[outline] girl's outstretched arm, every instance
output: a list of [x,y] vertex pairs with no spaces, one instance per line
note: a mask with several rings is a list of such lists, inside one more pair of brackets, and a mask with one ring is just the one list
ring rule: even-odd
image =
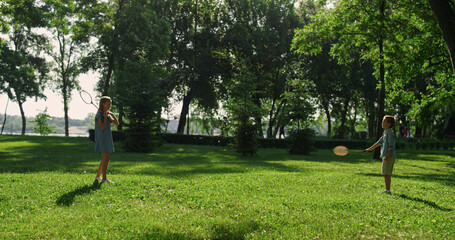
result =
[[380,147],[380,145],[378,144],[374,144],[374,145],[364,151],[368,152],[378,147]]

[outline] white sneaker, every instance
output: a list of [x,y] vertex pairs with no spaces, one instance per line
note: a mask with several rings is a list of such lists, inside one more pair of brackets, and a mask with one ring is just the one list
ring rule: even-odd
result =
[[391,195],[392,194],[390,190],[385,190],[383,191],[378,192],[382,194],[387,194]]
[[107,183],[112,184],[115,182],[108,180],[110,179],[108,179],[100,181],[103,183]]

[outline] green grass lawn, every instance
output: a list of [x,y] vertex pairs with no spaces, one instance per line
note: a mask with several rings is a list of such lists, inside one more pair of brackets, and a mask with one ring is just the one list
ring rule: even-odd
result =
[[286,150],[260,149],[256,157],[243,157],[226,148],[219,147],[165,144],[151,154],[125,153],[116,142],[117,152],[112,154],[108,176],[115,184],[92,184],[102,155],[94,152],[94,144],[85,138],[0,136],[0,239],[278,239],[299,239],[382,238],[455,239],[455,151],[443,152],[407,151],[398,153],[399,160],[392,177],[392,195],[377,194],[383,187],[383,179],[380,173],[381,162],[371,160],[371,155],[363,153],[351,154],[345,157],[337,157],[328,150],[320,150],[308,156],[289,155]]

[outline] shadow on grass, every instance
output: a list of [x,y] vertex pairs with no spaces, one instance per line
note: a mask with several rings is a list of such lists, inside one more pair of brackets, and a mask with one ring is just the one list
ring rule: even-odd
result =
[[[449,186],[455,186],[455,180],[452,175],[432,174],[416,174],[418,173],[411,175],[400,175],[396,174],[392,175],[392,182],[394,178],[411,180],[426,181],[432,181],[441,183],[445,184]],[[362,173],[361,175],[369,176],[382,177],[383,177],[383,175],[376,173]]]
[[439,206],[434,202],[415,197],[411,197],[404,194],[401,194],[398,196],[404,199],[413,201],[423,203],[435,209],[443,211],[453,211],[453,209],[448,208]]
[[102,183],[98,182],[100,181],[95,180],[91,186],[88,184],[73,191],[67,193],[59,197],[56,203],[58,205],[64,206],[68,206],[72,205],[74,201],[76,196],[80,196],[91,193],[93,191],[100,189]]
[[255,221],[251,220],[247,220],[249,221],[243,221],[239,223],[234,225],[230,224],[216,224],[212,225],[213,238],[216,239],[246,239],[248,234],[257,231],[261,227],[259,223]]
[[87,162],[97,161],[102,158],[93,152],[93,146],[88,139],[84,138],[43,137],[41,136],[6,136],[0,140],[0,163],[2,166],[0,172],[9,173],[24,173],[50,171],[62,171],[69,172],[76,171],[80,172],[81,168],[85,167]]
[[438,162],[445,162],[450,164],[454,162],[453,161],[444,159],[442,156],[453,157],[451,158],[455,157],[455,152],[446,150],[442,151],[435,151],[415,150],[417,151],[407,152],[403,152],[399,153],[399,159],[413,159],[421,161]]
[[180,240],[191,239],[182,234],[176,233],[162,232],[158,230],[145,234],[140,236],[138,239],[151,239],[170,240]]

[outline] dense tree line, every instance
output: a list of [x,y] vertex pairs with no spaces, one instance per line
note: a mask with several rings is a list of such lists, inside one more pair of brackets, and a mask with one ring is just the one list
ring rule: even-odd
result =
[[29,98],[46,98],[42,93],[45,87],[50,87],[62,96],[67,136],[69,103],[72,89],[79,89],[77,75],[90,70],[99,72],[101,77],[97,86],[100,95],[110,95],[114,100],[114,110],[119,113],[120,127],[126,132],[134,147],[140,146],[141,139],[148,139],[149,145],[133,151],[148,151],[152,149],[154,132],[159,131],[162,113],[168,106],[172,98],[182,102],[178,130],[179,134],[188,131],[190,110],[212,122],[216,119],[225,119],[238,130],[243,123],[254,129],[257,137],[276,138],[294,130],[307,128],[317,118],[324,122],[329,136],[341,138],[356,137],[358,132],[366,129],[370,137],[376,138],[382,134],[380,123],[384,114],[392,114],[398,117],[399,124],[413,130],[414,135],[443,137],[447,135],[451,119],[455,118],[453,51],[453,22],[455,7],[453,0],[435,1],[340,0],[331,5],[325,1],[303,0],[122,0],[110,1],[82,0],[12,0],[1,2],[0,30],[7,36],[0,41],[0,93],[7,93],[10,99],[21,104]]

